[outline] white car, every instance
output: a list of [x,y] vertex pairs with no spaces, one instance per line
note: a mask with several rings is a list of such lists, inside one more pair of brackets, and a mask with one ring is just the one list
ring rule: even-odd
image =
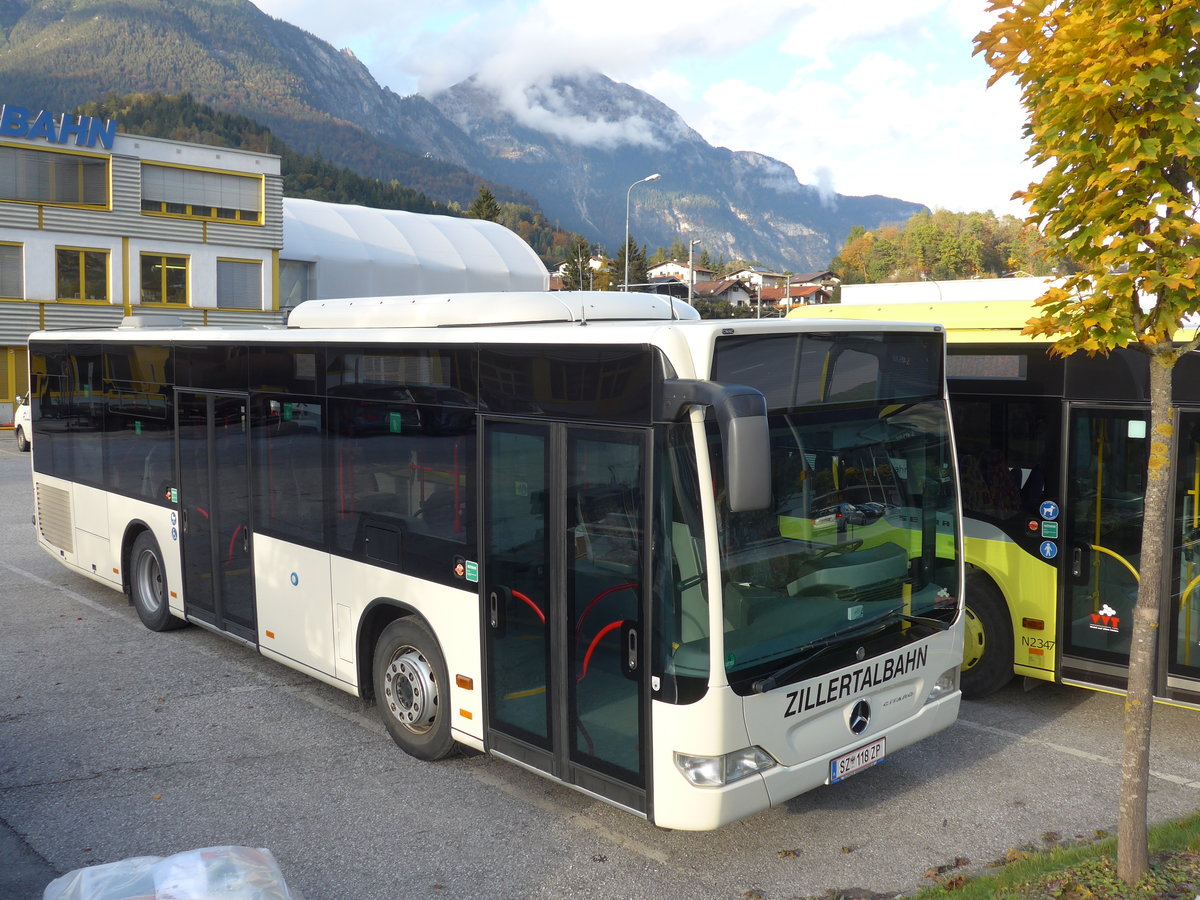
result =
[[18,405],[14,417],[13,427],[19,451],[25,452],[30,451],[32,435],[32,421],[28,394],[18,399]]

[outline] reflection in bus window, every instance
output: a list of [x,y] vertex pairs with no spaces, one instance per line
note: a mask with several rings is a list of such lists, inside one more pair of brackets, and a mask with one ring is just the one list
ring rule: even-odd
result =
[[1003,522],[1037,515],[1039,505],[1058,484],[1058,452],[1054,440],[1058,433],[1059,411],[1057,402],[1040,398],[977,399],[972,397],[960,397],[951,401],[956,436],[964,514]]

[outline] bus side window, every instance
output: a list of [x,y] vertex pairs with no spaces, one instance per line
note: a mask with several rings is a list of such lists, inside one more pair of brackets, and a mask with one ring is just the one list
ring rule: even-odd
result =
[[299,540],[320,546],[324,544],[322,443],[323,408],[321,404],[308,399],[273,398],[266,400],[257,398],[252,418],[253,442],[258,482],[256,505],[258,520],[256,527],[273,532],[282,538]]

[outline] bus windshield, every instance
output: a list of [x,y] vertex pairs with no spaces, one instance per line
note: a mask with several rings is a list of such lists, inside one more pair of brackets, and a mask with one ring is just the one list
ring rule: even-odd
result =
[[[941,382],[942,349],[938,334],[794,335],[717,348],[713,379],[756,386],[767,397],[772,467],[772,506],[759,511],[731,512],[725,498],[720,436],[715,423],[708,423],[708,441],[717,506],[724,631],[724,669],[729,682],[739,693],[749,693],[765,677],[793,668],[797,677],[809,677],[845,664],[844,653],[824,652],[846,642],[878,652],[927,636],[932,628],[951,625],[957,612],[956,507],[948,417]],[[683,663],[690,657],[685,646],[677,657]]]

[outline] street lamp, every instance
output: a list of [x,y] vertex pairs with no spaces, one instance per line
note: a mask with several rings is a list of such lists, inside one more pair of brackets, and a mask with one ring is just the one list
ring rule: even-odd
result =
[[639,184],[655,181],[661,177],[660,173],[656,173],[639,180],[630,185],[627,191],[627,195],[625,225],[625,260],[623,290],[628,290],[629,266],[629,261],[630,251],[629,247],[630,229],[630,200],[632,189]]
[[689,304],[693,303],[695,276],[694,266],[693,262],[694,258],[694,247],[701,242],[699,239],[691,239],[689,245],[689,257],[688,266],[689,270],[688,277],[688,294],[687,299]]

